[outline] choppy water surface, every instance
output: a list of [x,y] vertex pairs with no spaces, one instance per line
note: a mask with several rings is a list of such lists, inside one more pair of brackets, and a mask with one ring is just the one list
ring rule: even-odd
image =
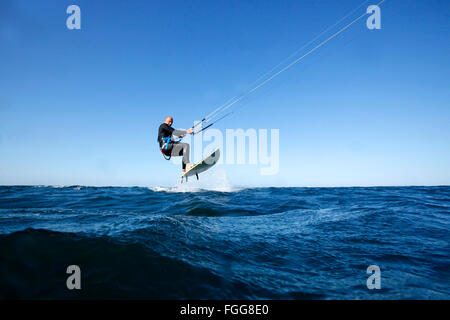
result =
[[[120,298],[181,299],[450,299],[449,231],[450,187],[302,188],[260,188],[231,190],[227,192],[204,190],[179,190],[175,188],[155,188],[11,186],[0,187],[0,298]],[[68,265],[78,265],[82,272],[82,289],[70,291],[66,287]],[[369,276],[366,272],[368,265],[378,265],[381,270],[381,290],[368,290],[365,282]]]

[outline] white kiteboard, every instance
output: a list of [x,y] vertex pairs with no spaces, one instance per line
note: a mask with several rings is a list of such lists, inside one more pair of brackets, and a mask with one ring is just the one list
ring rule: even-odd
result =
[[207,170],[214,166],[216,164],[220,157],[220,151],[218,148],[215,150],[210,154],[202,160],[194,165],[181,176],[181,181],[182,183],[184,177],[186,181],[188,181],[188,177],[192,176],[196,176],[198,181],[198,174]]

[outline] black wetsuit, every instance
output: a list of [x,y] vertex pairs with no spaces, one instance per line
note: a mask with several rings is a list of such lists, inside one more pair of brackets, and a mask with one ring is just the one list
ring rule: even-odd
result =
[[184,170],[187,162],[189,164],[189,144],[178,142],[173,141],[173,135],[181,137],[188,133],[184,130],[178,130],[174,129],[165,123],[162,123],[159,128],[158,133],[158,142],[161,149],[165,142],[163,138],[171,137],[169,144],[166,148],[162,149],[163,153],[168,156],[183,156],[182,167]]
[[[159,126],[158,135],[158,140],[160,147],[161,148],[162,148],[164,143],[163,138],[172,137],[172,135],[175,130],[176,129],[174,129],[165,123],[163,123]],[[163,151],[169,155],[173,147],[173,143],[171,142]]]

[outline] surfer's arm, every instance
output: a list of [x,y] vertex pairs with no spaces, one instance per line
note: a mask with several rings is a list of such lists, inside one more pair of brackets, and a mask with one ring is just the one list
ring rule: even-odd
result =
[[187,134],[186,130],[175,130],[171,133],[174,135],[180,137],[185,136]]
[[171,133],[174,135],[179,137],[183,137],[187,134],[189,134],[193,133],[193,130],[191,129],[187,129],[189,130],[175,130]]

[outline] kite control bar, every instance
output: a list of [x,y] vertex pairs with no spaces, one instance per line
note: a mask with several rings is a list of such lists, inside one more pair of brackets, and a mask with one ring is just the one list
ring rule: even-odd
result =
[[[218,119],[214,121],[214,122],[210,124],[205,127],[203,127],[199,130],[193,133],[195,134],[199,133],[207,129],[217,122],[223,119],[233,113],[234,112],[230,112]],[[205,122],[205,118],[204,118],[193,126],[192,129],[193,129],[200,124],[204,124],[202,123]],[[207,120],[206,122],[208,122]]]

